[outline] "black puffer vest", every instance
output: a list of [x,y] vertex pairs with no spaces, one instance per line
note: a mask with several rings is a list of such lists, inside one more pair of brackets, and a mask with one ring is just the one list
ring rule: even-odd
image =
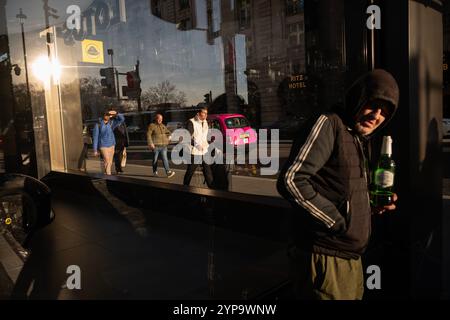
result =
[[347,231],[341,235],[333,235],[321,232],[316,223],[306,211],[302,214],[295,214],[294,221],[297,246],[306,250],[349,259],[357,259],[364,251],[369,241],[371,226],[371,211],[369,199],[366,167],[363,143],[360,137],[350,130],[336,114],[327,114],[335,129],[335,143],[333,153],[326,163],[310,181],[314,188],[333,203],[347,222]]

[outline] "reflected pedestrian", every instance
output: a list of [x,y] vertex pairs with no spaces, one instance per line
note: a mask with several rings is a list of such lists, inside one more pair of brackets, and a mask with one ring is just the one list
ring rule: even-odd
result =
[[88,150],[89,146],[93,144],[92,138],[90,135],[87,125],[85,125],[84,124],[82,136],[83,134],[83,147],[78,163],[78,169],[81,171],[87,171],[86,167],[86,163],[88,156]]
[[123,115],[114,111],[107,111],[95,126],[93,133],[93,145],[94,155],[97,157],[99,154],[99,149],[103,158],[104,164],[104,173],[107,175],[111,175],[111,171],[113,160],[114,155],[115,145],[114,129],[123,123],[125,119]]
[[149,149],[154,152],[152,168],[153,168],[153,175],[156,176],[158,175],[157,169],[159,156],[161,155],[163,163],[164,168],[166,172],[167,177],[170,178],[174,176],[175,172],[171,171],[169,167],[169,163],[167,153],[167,149],[170,139],[171,133],[169,129],[163,124],[163,116],[160,114],[155,114],[154,122],[149,125],[147,133],[147,140]]
[[[206,108],[202,108],[195,117],[190,119],[187,123],[187,128],[191,135],[191,164],[188,164],[184,178],[184,185],[189,186],[193,175],[198,166],[201,165],[203,169],[203,173],[207,184],[209,188],[213,188],[213,177],[212,173],[211,166],[204,162],[203,156],[207,153],[209,147],[208,138],[208,133],[209,129],[207,121],[208,110]],[[195,159],[200,157],[201,159],[200,163],[196,163]]]
[[126,158],[126,149],[129,145],[129,141],[127,133],[127,129],[125,123],[122,123],[114,129],[114,134],[116,143],[115,146],[115,152],[114,156],[115,168],[117,174],[123,173],[123,169],[122,164]]

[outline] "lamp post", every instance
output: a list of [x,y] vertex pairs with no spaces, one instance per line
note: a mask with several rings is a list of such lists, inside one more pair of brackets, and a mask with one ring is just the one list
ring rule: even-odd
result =
[[29,112],[31,108],[31,97],[30,90],[28,73],[27,56],[25,39],[24,28],[24,20],[28,18],[27,17],[23,12],[21,7],[19,13],[19,14],[16,15],[16,19],[17,17],[21,26],[22,43],[23,47],[24,62],[25,72],[26,83],[27,93],[27,105],[26,103],[27,112]]
[[[26,171],[23,171],[29,175],[38,176],[37,166],[37,162],[35,142],[34,121],[32,107],[30,86],[29,82],[28,67],[26,45],[24,27],[24,23],[27,17],[23,12],[22,8],[20,8],[19,12],[16,16],[21,26],[22,45],[23,47],[24,64],[26,84],[26,102],[24,107],[24,111],[21,117],[25,122],[24,126],[20,130],[26,134],[26,140],[23,147],[19,137],[15,138],[19,143],[18,149],[21,150],[22,169]],[[17,76],[20,74],[20,69],[17,65],[14,70]]]

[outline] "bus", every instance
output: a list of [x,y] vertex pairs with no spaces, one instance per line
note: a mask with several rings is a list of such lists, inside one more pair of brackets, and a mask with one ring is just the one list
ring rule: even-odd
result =
[[[158,113],[162,114],[164,119],[163,124],[173,123],[171,124],[177,123],[176,129],[184,128],[187,121],[194,116],[202,108],[194,107],[191,108],[181,108],[156,111],[144,111],[140,112],[136,111],[123,113],[127,130],[130,146],[143,146],[147,145],[147,129],[149,124],[154,121],[154,117]],[[84,121],[84,124],[92,136],[94,126],[98,123],[99,119],[92,119]]]
[[[180,108],[176,109],[172,109],[161,111],[128,112],[124,113],[125,121],[127,127],[130,145],[147,145],[147,129],[149,124],[153,122],[156,114],[159,113],[163,115],[163,123],[167,125],[168,123],[173,124],[177,124],[176,129],[182,128],[184,128],[187,121],[194,116],[201,108]],[[175,129],[169,126],[170,131],[171,130]]]

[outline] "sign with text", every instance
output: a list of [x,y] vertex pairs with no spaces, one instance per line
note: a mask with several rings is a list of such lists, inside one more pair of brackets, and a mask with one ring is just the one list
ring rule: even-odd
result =
[[306,83],[307,79],[307,76],[302,74],[298,74],[300,75],[291,75],[289,78],[288,88],[292,90],[295,89],[302,89],[307,87]]

